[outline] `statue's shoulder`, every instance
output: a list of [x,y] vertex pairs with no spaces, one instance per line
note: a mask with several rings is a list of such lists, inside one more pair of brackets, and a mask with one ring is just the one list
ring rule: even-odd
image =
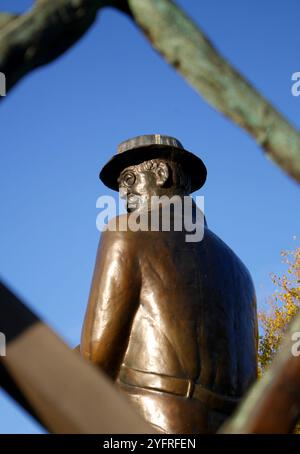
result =
[[139,231],[134,231],[130,228],[129,219],[129,214],[123,214],[110,219],[108,223],[103,230],[102,235],[103,240],[112,241],[121,241],[125,243],[128,242],[132,243],[139,241]]
[[207,227],[205,227],[204,240],[206,249],[209,249],[211,257],[212,255],[217,262],[226,265],[227,271],[231,270],[232,274],[239,278],[250,287],[254,289],[254,287],[251,275],[248,269],[241,259],[238,256],[220,237]]

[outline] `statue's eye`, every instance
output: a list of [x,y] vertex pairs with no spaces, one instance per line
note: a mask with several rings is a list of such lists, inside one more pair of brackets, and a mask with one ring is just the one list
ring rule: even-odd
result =
[[124,184],[128,187],[133,185],[135,183],[135,179],[136,179],[134,174],[132,173],[128,173],[124,175],[122,179]]

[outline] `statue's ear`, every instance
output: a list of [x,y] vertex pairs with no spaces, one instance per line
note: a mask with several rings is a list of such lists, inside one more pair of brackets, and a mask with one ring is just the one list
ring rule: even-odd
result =
[[162,186],[165,184],[169,177],[169,170],[168,166],[164,161],[160,161],[155,171],[156,177],[156,181],[157,185]]

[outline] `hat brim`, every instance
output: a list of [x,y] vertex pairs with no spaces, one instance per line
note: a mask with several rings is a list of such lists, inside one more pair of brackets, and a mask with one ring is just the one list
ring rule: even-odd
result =
[[194,192],[203,186],[206,180],[207,172],[206,166],[201,159],[189,151],[179,148],[155,144],[157,145],[146,146],[128,150],[116,155],[114,155],[102,169],[99,175],[100,180],[108,187],[116,191],[119,191],[118,179],[122,171],[127,167],[139,164],[144,161],[154,159],[165,158],[180,162],[185,170],[191,176],[191,192]]

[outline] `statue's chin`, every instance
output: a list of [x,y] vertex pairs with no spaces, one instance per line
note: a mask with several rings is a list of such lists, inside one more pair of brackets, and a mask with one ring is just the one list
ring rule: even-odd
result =
[[137,204],[131,203],[132,204],[127,204],[127,212],[130,213],[136,211],[138,209],[138,205]]

